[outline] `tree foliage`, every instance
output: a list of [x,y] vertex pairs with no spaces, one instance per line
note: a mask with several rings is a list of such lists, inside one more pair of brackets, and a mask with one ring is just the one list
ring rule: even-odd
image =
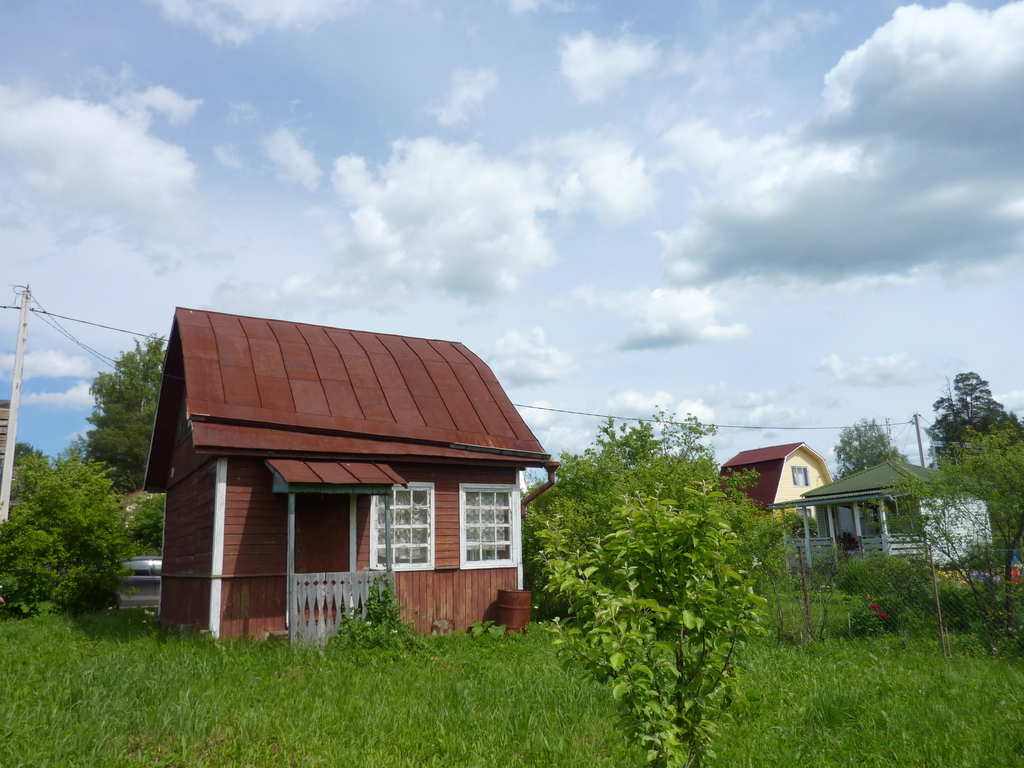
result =
[[533,502],[523,527],[525,583],[537,593],[540,615],[551,615],[559,610],[559,606],[550,604],[541,591],[546,579],[538,532],[547,528],[562,530],[573,546],[582,547],[592,538],[605,535],[610,529],[611,513],[625,497],[641,493],[653,496],[678,497],[695,481],[712,481],[718,475],[713,450],[703,441],[714,432],[692,418],[673,422],[662,412],[651,422],[617,425],[611,418],[601,425],[594,443],[581,453],[562,452],[556,485]]
[[698,765],[734,697],[737,647],[758,630],[759,606],[765,601],[754,594],[750,582],[736,567],[737,537],[727,523],[721,508],[727,497],[706,483],[685,489],[679,503],[634,494],[609,517],[610,532],[580,550],[569,532],[549,528],[542,535],[550,578],[546,588],[567,598],[571,606],[570,619],[555,626],[566,654],[581,661],[598,679],[610,681],[614,698],[620,703],[627,730],[646,752],[648,763],[661,767]]
[[859,471],[870,468],[891,460],[906,461],[906,456],[890,445],[886,431],[874,420],[865,418],[852,425],[841,430],[834,450],[837,468],[836,476],[837,480]]
[[152,430],[156,412],[164,354],[164,340],[151,336],[144,343],[136,342],[134,350],[124,352],[116,359],[114,372],[97,374],[90,389],[97,403],[88,421],[94,426],[86,434],[82,446],[86,459],[102,462],[110,468],[110,475],[115,487],[124,494],[142,488]]
[[1005,407],[993,398],[989,383],[973,372],[956,374],[951,385],[947,382],[946,393],[932,404],[937,418],[927,431],[933,445],[933,450],[937,459],[948,458],[956,455],[956,449],[964,446],[976,435],[983,435],[1004,427],[1024,434],[1024,427],[1015,414],[1005,412]]
[[162,552],[165,503],[165,494],[152,494],[141,491],[123,499],[123,509],[129,536],[132,542],[134,555],[158,555]]
[[31,615],[51,605],[57,609],[73,613],[101,609],[116,605],[123,570],[122,561],[130,553],[128,535],[117,495],[103,465],[95,462],[83,462],[74,454],[53,460],[30,454],[20,460],[14,494],[19,504],[12,506],[9,520],[0,526],[0,581],[3,585],[8,609],[20,615]]
[[988,617],[989,647],[995,646],[995,634],[1015,635],[1019,630],[1015,607],[1021,586],[1014,573],[1015,560],[1024,544],[1024,442],[1016,425],[1006,424],[986,434],[969,435],[964,444],[953,447],[940,463],[938,478],[932,483],[919,485],[916,490],[923,503],[926,525],[944,559],[970,587],[981,616]]

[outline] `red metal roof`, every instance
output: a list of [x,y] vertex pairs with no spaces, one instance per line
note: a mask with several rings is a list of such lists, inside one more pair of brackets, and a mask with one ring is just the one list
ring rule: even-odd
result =
[[784,459],[797,449],[806,444],[800,442],[749,450],[740,452],[723,464],[721,468],[749,465],[767,461]]
[[373,456],[381,453],[504,459],[514,455],[519,465],[539,466],[549,457],[511,402],[490,368],[462,343],[376,333],[178,308],[172,325],[146,486],[163,487],[182,407],[192,422],[198,450],[205,439],[220,449],[257,450],[267,454],[316,452],[311,443],[343,439]]
[[311,461],[287,459],[276,459],[267,462],[286,483],[306,483],[340,485],[405,485],[407,481],[386,464],[363,462]]
[[748,469],[755,471],[758,475],[752,486],[745,487],[741,490],[759,506],[763,507],[774,502],[780,482],[784,465],[784,458],[777,458],[766,461],[730,466],[722,465],[721,474],[725,476]]

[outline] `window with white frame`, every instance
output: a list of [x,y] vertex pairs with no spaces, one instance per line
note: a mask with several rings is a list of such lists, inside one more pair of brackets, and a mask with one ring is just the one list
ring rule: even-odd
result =
[[792,466],[792,472],[793,484],[796,486],[803,486],[805,487],[810,485],[809,468],[805,466]]
[[463,484],[461,488],[461,528],[462,568],[505,566],[517,564],[518,546],[518,489],[511,485],[477,485]]
[[[427,483],[409,483],[407,487],[395,486],[392,492],[391,506],[392,514],[391,534],[393,567],[397,570],[429,569],[433,567],[434,517],[434,485]],[[386,569],[386,524],[383,498],[374,495],[371,518],[371,569]]]

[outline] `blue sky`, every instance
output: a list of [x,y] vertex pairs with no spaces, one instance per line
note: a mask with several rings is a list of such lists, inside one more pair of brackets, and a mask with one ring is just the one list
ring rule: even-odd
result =
[[[1024,411],[1019,344],[1024,308],[1024,3],[898,5],[890,2],[633,3],[497,0],[462,4],[408,0],[15,0],[0,5],[0,258],[4,287],[27,284],[49,312],[140,332],[167,334],[175,305],[462,341],[490,363],[519,405],[640,417],[662,408],[723,425],[714,441],[721,460],[743,449],[802,440],[828,456],[840,427],[865,417],[892,421],[895,444],[913,455],[912,413],[932,417],[931,405],[955,373],[976,370],[1008,408]],[[107,365],[33,314],[19,437],[53,454],[88,427],[90,379]],[[579,450],[592,439],[598,419],[523,408],[548,451]],[[76,339],[109,358],[132,346],[132,336],[60,320]],[[10,385],[17,312],[0,311],[0,398]]]

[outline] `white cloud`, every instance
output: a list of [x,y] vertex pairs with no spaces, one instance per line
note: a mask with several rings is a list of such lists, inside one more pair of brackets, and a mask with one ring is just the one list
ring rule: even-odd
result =
[[955,3],[938,9],[902,8],[862,46],[844,56],[826,78],[822,109],[815,120],[786,132],[755,138],[731,138],[699,122],[683,121],[666,133],[675,165],[699,176],[704,186],[691,200],[691,222],[664,237],[665,271],[678,284],[753,275],[831,282],[869,275],[901,275],[933,264],[954,271],[973,266],[981,253],[992,263],[1020,255],[1024,237],[1024,96],[1024,3],[1012,3],[990,12]]
[[752,409],[742,421],[745,425],[755,427],[789,427],[804,426],[808,419],[807,411],[801,409],[781,406],[773,404],[766,404]]
[[224,145],[217,145],[213,147],[214,154],[218,161],[226,167],[237,170],[241,170],[245,168],[245,164],[241,157],[238,148],[233,144],[226,144]]
[[1020,411],[1024,410],[1024,390],[1016,390],[1005,394],[995,396],[996,401],[1002,403],[1008,411]]
[[564,378],[574,372],[578,366],[572,355],[557,348],[547,342],[544,330],[536,326],[530,332],[522,333],[514,329],[508,331],[495,343],[493,366],[499,377],[510,386],[518,386],[556,381]]
[[85,381],[80,381],[64,392],[51,392],[29,393],[22,396],[21,403],[25,405],[41,405],[59,408],[79,410],[90,409],[95,405],[95,401],[90,392],[90,383]]
[[317,165],[313,154],[301,146],[295,134],[289,129],[283,127],[263,139],[263,147],[267,156],[277,167],[277,177],[284,182],[300,184],[313,192],[318,188],[323,172]]
[[517,288],[521,275],[530,269],[551,265],[556,255],[538,215],[555,207],[557,201],[549,189],[543,168],[537,164],[525,165],[485,156],[477,145],[444,144],[432,138],[395,142],[391,161],[371,172],[362,156],[342,156],[335,163],[331,181],[344,202],[351,207],[350,226],[333,235],[344,266],[357,272],[366,287],[387,286],[391,292],[402,286],[418,292],[428,289],[477,301]]
[[829,373],[840,382],[856,386],[885,387],[890,386],[911,385],[936,378],[923,363],[911,359],[907,353],[899,352],[890,355],[872,358],[862,357],[855,363],[847,363],[835,354],[829,355],[818,364],[817,370]]
[[447,100],[443,106],[428,108],[428,112],[435,115],[440,125],[452,126],[467,120],[471,110],[479,107],[487,96],[495,90],[498,84],[498,77],[492,70],[481,69],[477,70],[456,70],[451,77],[451,86]]
[[259,113],[255,106],[249,103],[245,102],[236,103],[232,102],[229,109],[228,120],[231,124],[239,125],[256,122],[259,118]]
[[603,138],[591,132],[567,134],[537,149],[550,151],[565,159],[567,166],[558,183],[559,206],[563,211],[570,212],[582,208],[592,209],[604,223],[610,225],[623,224],[652,210],[657,197],[657,191],[643,156],[635,154],[634,148],[624,141]]
[[914,5],[898,8],[889,22],[877,30],[870,39],[853,51],[847,52],[825,78],[823,119],[827,130],[841,132],[855,131],[859,136],[872,131],[892,135],[914,135],[959,141],[968,136],[985,136],[987,140],[1015,138],[1021,122],[1020,104],[1024,98],[1024,3],[1015,2],[989,12],[956,2],[933,10]]
[[45,96],[0,86],[0,156],[6,157],[6,165],[24,185],[47,198],[68,202],[89,213],[124,215],[169,234],[181,234],[185,217],[190,211],[195,169],[185,150],[149,135],[149,110],[124,115],[108,105],[57,96]]
[[[24,358],[23,379],[37,378],[89,377],[95,373],[95,366],[87,357],[70,355],[58,350],[27,351]],[[15,358],[14,353],[0,353],[0,378],[11,379]]]
[[677,403],[672,395],[664,391],[658,391],[649,396],[631,389],[614,395],[607,400],[606,407],[611,415],[629,418],[649,418],[664,410],[671,418],[681,418],[692,416],[702,423],[707,424],[714,423],[715,411],[700,399],[695,400],[685,399]]
[[508,4],[510,12],[517,15],[529,12],[536,12],[547,0],[508,0]]
[[164,86],[154,86],[145,91],[129,93],[116,98],[113,103],[126,114],[135,115],[141,115],[148,123],[148,112],[155,111],[163,113],[172,125],[181,125],[191,120],[198,108],[202,103],[202,99],[191,100]]
[[599,293],[589,288],[581,288],[571,292],[574,298],[592,306],[600,306],[635,320],[620,348],[630,350],[667,348],[693,343],[725,342],[747,336],[747,328],[739,323],[728,326],[719,325],[715,317],[718,306],[713,294],[707,290],[689,288],[679,289],[656,289],[652,291],[614,292]]
[[240,44],[249,40],[255,35],[271,29],[307,29],[349,15],[365,5],[367,0],[160,0],[165,13],[171,20],[193,24],[219,44]]
[[642,41],[625,32],[617,39],[596,38],[591,32],[586,31],[575,37],[562,37],[560,51],[561,72],[567,78],[578,101],[582,103],[595,103],[603,101],[609,92],[621,88],[632,78],[645,73],[657,67],[661,60],[661,52],[656,43],[651,41]]

